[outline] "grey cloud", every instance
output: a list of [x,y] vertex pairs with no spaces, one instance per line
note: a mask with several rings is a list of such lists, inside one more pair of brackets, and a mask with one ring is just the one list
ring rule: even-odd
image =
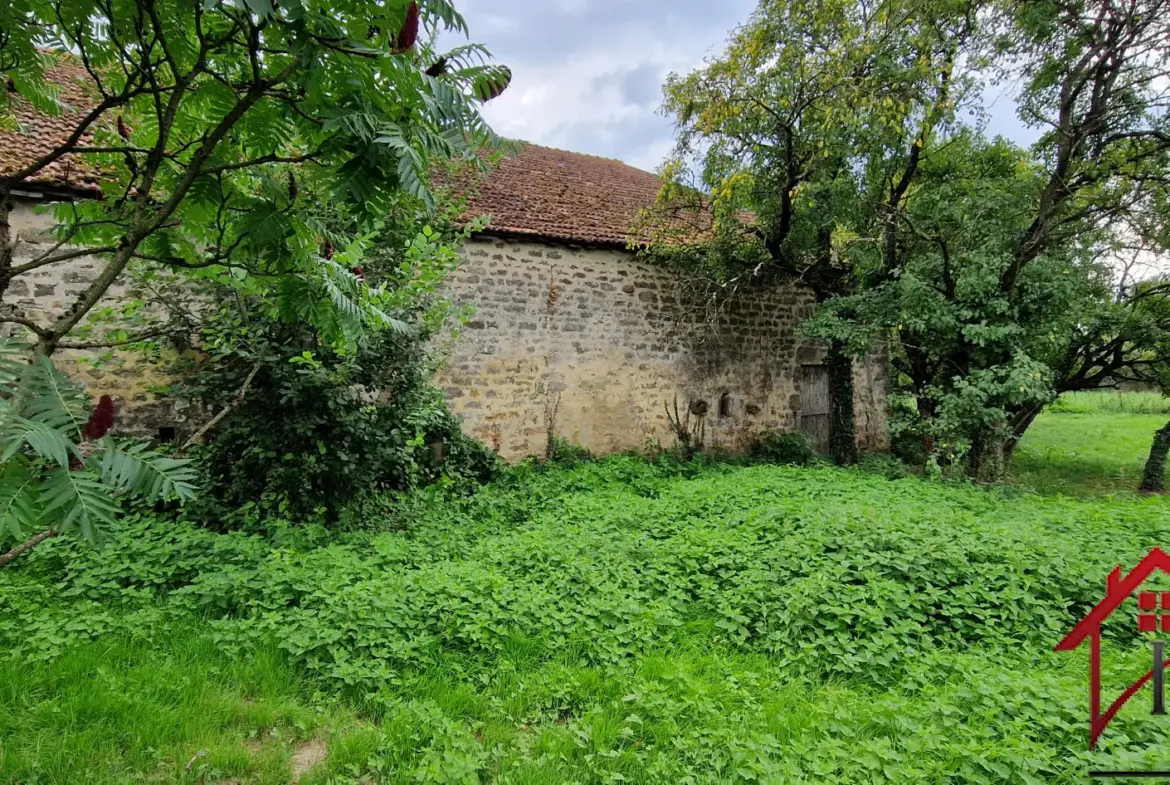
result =
[[645,64],[624,72],[608,72],[593,79],[591,89],[593,93],[600,94],[612,89],[621,100],[623,104],[637,106],[658,105],[663,81],[662,69],[655,65]]
[[661,96],[662,75],[659,68],[649,65],[645,65],[637,68],[625,75],[621,81],[621,89],[623,97],[628,103],[640,106],[651,105],[657,105]]

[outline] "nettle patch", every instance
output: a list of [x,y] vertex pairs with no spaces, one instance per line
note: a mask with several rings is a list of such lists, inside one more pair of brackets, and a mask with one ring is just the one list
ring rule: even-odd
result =
[[[126,518],[103,550],[66,540],[49,542],[16,570],[0,572],[0,647],[12,667],[35,676],[44,713],[61,701],[59,671],[78,656],[100,657],[120,639],[169,662],[176,630],[186,630],[228,663],[276,657],[271,670],[315,695],[353,704],[363,720],[327,737],[328,758],[302,784],[378,781],[521,782],[1077,782],[1091,762],[1084,747],[1085,662],[1051,653],[1052,643],[1099,597],[1104,574],[1117,562],[1131,563],[1170,533],[1163,499],[1116,497],[1107,505],[1025,496],[830,469],[740,468],[618,458],[571,467],[521,467],[472,494],[442,485],[410,495],[367,530],[347,534],[269,522],[266,538],[239,532],[224,534],[144,516]],[[1092,766],[1154,768],[1165,745],[1159,726],[1136,712],[1122,712]],[[1111,660],[1110,684],[1142,662]],[[19,744],[30,756],[46,742],[25,733]],[[0,709],[17,717],[23,700],[12,694]],[[267,765],[241,759],[232,772]]]
[[[544,657],[570,651],[590,664],[617,664],[687,635],[699,624],[714,642],[769,655],[777,665],[817,676],[845,675],[876,684],[893,682],[923,652],[976,646],[1046,647],[1099,596],[1101,577],[1118,559],[1132,561],[1152,542],[1166,541],[1170,521],[1150,513],[1153,500],[1120,501],[1107,510],[1063,500],[1021,499],[1007,503],[997,494],[830,470],[714,469],[689,477],[631,459],[617,459],[550,473],[521,474],[469,497],[432,489],[405,505],[410,521],[402,531],[352,534],[319,548],[274,547],[268,540],[139,518],[126,522],[105,550],[58,542],[35,556],[25,573],[52,576],[66,605],[40,598],[5,600],[11,609],[31,602],[42,609],[18,623],[4,613],[0,633],[15,650],[36,656],[47,637],[29,634],[29,625],[82,625],[75,608],[93,608],[95,620],[112,605],[160,600],[166,612],[206,614],[221,645],[241,650],[275,637],[294,661],[326,680],[370,689],[456,653],[491,658],[522,642]],[[1113,552],[1100,552],[1105,532]]]

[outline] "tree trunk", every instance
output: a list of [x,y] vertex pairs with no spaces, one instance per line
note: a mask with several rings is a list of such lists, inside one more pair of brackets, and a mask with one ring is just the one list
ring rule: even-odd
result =
[[825,361],[829,390],[830,420],[830,452],[837,465],[854,465],[860,462],[855,431],[854,402],[854,392],[852,359],[844,350],[844,346],[838,341],[830,341]]
[[0,556],[0,568],[4,567],[24,553],[31,550],[45,540],[56,536],[58,531],[54,528],[37,535],[16,546],[6,553]]
[[1003,463],[1005,471],[1010,468],[1015,450],[1029,427],[1043,410],[1044,406],[1037,403],[1037,405],[1025,407],[1014,414],[1011,425],[1011,431],[1003,447]]
[[1154,437],[1145,469],[1143,479],[1139,490],[1144,492],[1159,493],[1165,491],[1165,476],[1167,456],[1170,451],[1170,422],[1165,427],[1155,432]]
[[1002,477],[1005,463],[1006,443],[1005,437],[995,432],[983,432],[973,437],[966,463],[967,473],[969,477],[980,482],[995,482]]

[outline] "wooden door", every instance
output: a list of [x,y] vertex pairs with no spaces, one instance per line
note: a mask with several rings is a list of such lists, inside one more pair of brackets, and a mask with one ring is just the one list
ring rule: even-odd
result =
[[828,454],[830,447],[830,413],[828,376],[824,365],[805,364],[801,366],[801,404],[800,429],[807,437],[813,448],[821,454]]

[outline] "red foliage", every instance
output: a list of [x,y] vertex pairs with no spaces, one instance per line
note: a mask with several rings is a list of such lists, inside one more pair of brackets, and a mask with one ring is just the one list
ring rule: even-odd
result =
[[114,404],[110,395],[102,395],[99,400],[82,432],[83,436],[89,440],[96,440],[105,436],[114,424]]
[[411,2],[408,8],[404,23],[396,38],[395,47],[396,52],[405,52],[413,48],[417,40],[420,23],[420,14],[418,2]]

